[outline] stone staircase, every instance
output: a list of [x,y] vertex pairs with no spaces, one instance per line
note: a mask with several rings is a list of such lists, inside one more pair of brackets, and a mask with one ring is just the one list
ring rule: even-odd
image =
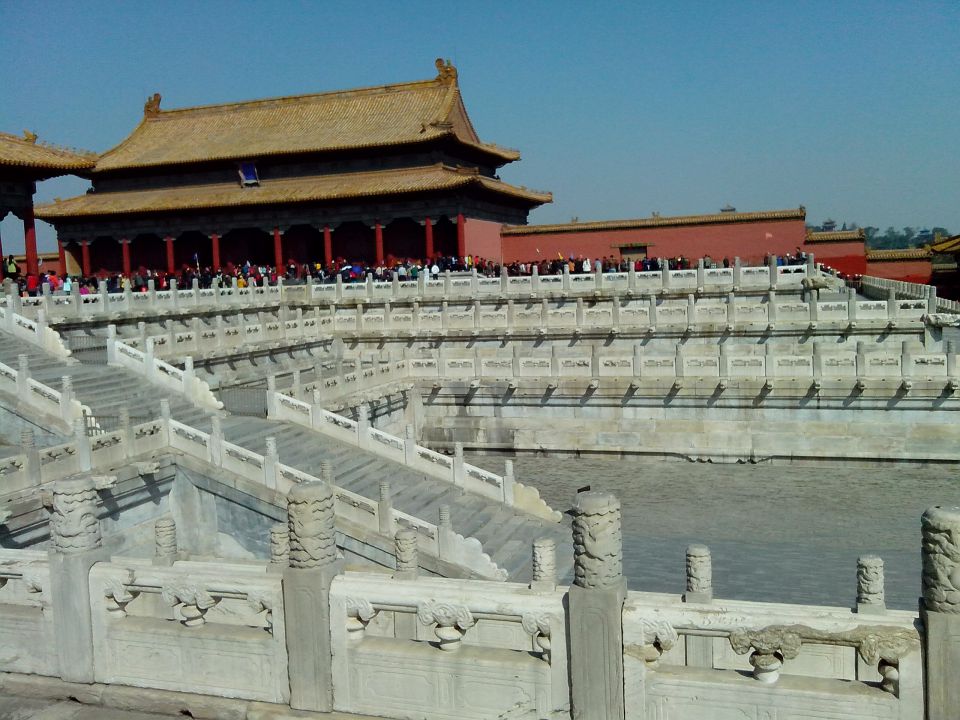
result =
[[[567,524],[546,522],[487,499],[466,493],[449,483],[434,479],[368,452],[338,442],[306,428],[272,420],[221,413],[223,434],[228,441],[261,454],[265,452],[266,438],[275,437],[281,462],[316,476],[320,476],[320,463],[327,459],[333,463],[335,481],[339,486],[375,501],[379,499],[379,481],[389,479],[393,507],[432,523],[437,523],[440,506],[449,505],[452,528],[463,536],[477,538],[497,565],[507,571],[510,581],[527,581],[531,575],[532,542],[539,537],[551,537],[557,541],[557,567],[559,581],[570,580],[573,560]],[[17,368],[19,354],[27,355],[31,373],[34,379],[60,390],[63,375],[72,376],[75,395],[107,428],[119,415],[125,404],[134,422],[159,416],[161,398],[169,400],[172,418],[206,432],[211,429],[210,412],[194,406],[178,394],[150,383],[124,368],[59,359],[24,341],[0,331],[0,362]]]

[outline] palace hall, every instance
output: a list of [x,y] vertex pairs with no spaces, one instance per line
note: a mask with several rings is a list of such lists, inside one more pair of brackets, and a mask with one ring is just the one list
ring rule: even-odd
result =
[[481,141],[466,112],[453,65],[437,60],[437,76],[429,80],[344,91],[167,110],[157,93],[146,102],[142,121],[124,141],[75,173],[91,180],[94,187],[84,195],[37,207],[35,215],[55,225],[62,254],[71,254],[85,276],[105,271],[130,273],[141,267],[176,272],[185,265],[224,267],[250,262],[281,267],[291,262],[360,261],[379,264],[397,258],[455,255],[499,256],[501,225],[525,224],[530,210],[552,200],[551,194],[513,186],[498,179],[497,169],[520,158],[519,152]]

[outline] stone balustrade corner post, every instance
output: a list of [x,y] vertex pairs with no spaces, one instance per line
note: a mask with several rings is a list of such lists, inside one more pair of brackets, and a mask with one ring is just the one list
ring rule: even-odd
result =
[[575,579],[568,592],[568,609],[572,717],[576,720],[624,720],[623,647],[622,610],[626,594],[626,583],[622,569],[622,547],[620,502],[613,494],[593,491],[579,494],[574,512],[573,537],[575,560]]
[[289,565],[283,570],[284,608],[287,632],[288,672],[290,687],[290,706],[295,709],[330,713],[333,709],[333,689],[329,587],[343,565],[337,558],[334,519],[334,494],[332,486],[325,482],[307,482],[294,485],[287,495]]
[[922,593],[920,613],[924,628],[923,639],[925,664],[925,707],[927,720],[942,720],[955,719],[960,703],[960,683],[956,682],[960,674],[960,507],[935,506],[925,511],[921,519],[922,547]]

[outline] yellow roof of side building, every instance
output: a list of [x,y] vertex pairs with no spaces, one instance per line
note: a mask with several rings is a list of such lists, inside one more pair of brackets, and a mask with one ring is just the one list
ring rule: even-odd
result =
[[726,212],[703,215],[677,216],[656,216],[648,218],[601,221],[578,222],[559,224],[516,226],[505,226],[502,231],[502,235],[507,236],[545,234],[551,233],[605,231],[666,227],[785,220],[803,220],[805,216],[805,208],[801,207],[796,209],[749,212]]
[[[0,132],[0,166],[9,166],[49,171],[62,171],[66,172],[92,168],[96,160],[96,154],[91,152],[68,149],[37,142],[37,136],[27,130],[22,137]],[[50,175],[64,174],[60,172],[49,172]]]
[[826,232],[808,231],[806,235],[806,243],[812,243],[851,242],[862,241],[866,240],[865,232],[862,228],[854,230],[846,230]]
[[107,215],[121,215],[170,211],[193,210],[292,203],[333,201],[351,198],[397,195],[458,188],[475,187],[535,204],[551,202],[553,195],[517,187],[479,174],[473,169],[454,168],[441,164],[431,166],[390,170],[291,178],[266,181],[255,187],[242,187],[236,182],[145,190],[91,193],[36,207],[34,212],[38,218],[47,220]]
[[404,145],[450,137],[495,157],[504,163],[519,159],[520,152],[481,142],[467,115],[458,86],[456,68],[437,59],[438,76],[431,80],[348,90],[162,111],[160,94],[156,94],[145,103],[143,120],[122,143],[100,156],[93,173],[127,169],[233,159],[253,159],[259,157]]

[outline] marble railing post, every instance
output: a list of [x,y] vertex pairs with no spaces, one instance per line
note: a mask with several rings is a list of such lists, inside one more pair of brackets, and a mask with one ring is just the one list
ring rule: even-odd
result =
[[334,514],[334,496],[331,486],[324,482],[309,482],[296,485],[288,492],[289,566],[283,571],[284,605],[290,689],[290,706],[295,709],[319,712],[333,711],[333,692],[329,600],[330,584],[340,570],[335,541]]
[[196,382],[193,357],[189,355],[184,357],[184,364],[182,372],[182,391],[189,400],[194,403],[198,401],[196,390]]
[[18,359],[16,377],[17,393],[20,398],[25,399],[30,398],[30,387],[29,383],[30,377],[29,359],[27,354],[19,354]]
[[888,288],[886,303],[887,315],[888,319],[891,323],[895,323],[899,313],[899,308],[896,296],[895,288],[892,287]]
[[847,306],[848,324],[850,328],[855,328],[857,320],[857,300],[855,288],[848,288]]
[[404,426],[404,461],[407,466],[412,466],[416,463],[417,457],[417,447],[415,427],[413,424],[409,423]]
[[735,292],[739,290],[742,279],[742,265],[739,257],[735,257],[733,265],[733,281],[732,290]]
[[69,682],[92,683],[94,679],[94,662],[89,579],[89,571],[93,564],[109,558],[110,553],[103,548],[97,508],[98,498],[93,479],[88,476],[58,481],[52,485],[53,507],[49,524],[51,541],[49,553],[50,594],[61,678]]
[[216,415],[212,415],[210,419],[211,421],[211,427],[208,444],[210,455],[210,463],[217,467],[222,466],[224,437],[222,429],[222,422],[220,416]]
[[556,588],[557,579],[556,574],[556,542],[551,538],[538,538],[533,542],[532,551],[532,580],[529,588],[537,592],[553,592]]
[[379,533],[386,535],[393,535],[394,531],[392,499],[389,480],[384,479],[379,480],[379,490],[378,513]]
[[463,488],[465,484],[466,478],[464,455],[464,447],[462,442],[454,442],[454,454],[452,464],[452,476],[453,484],[458,487]]
[[920,612],[925,630],[923,634],[924,646],[926,691],[925,706],[927,720],[942,720],[955,719],[960,703],[960,683],[956,682],[960,674],[960,507],[935,506],[927,510],[921,518],[922,542],[922,598]]
[[926,312],[929,314],[934,314],[938,312],[938,305],[937,290],[935,286],[931,285],[926,287],[927,294],[926,298],[927,302],[927,308]]
[[776,310],[776,292],[773,290],[768,291],[767,304],[767,325],[770,330],[775,329],[777,317]]
[[696,283],[697,287],[697,293],[703,293],[705,285],[705,264],[703,258],[700,258],[697,263],[697,279]]
[[38,486],[41,482],[41,464],[38,450],[36,444],[34,430],[28,427],[21,430],[20,446],[25,457],[24,472],[28,481],[31,486]]
[[671,276],[669,268],[669,263],[663,259],[661,269],[661,292],[668,290],[671,286]]
[[165,517],[157,520],[154,525],[155,545],[155,552],[153,561],[155,565],[172,565],[174,561],[178,558],[178,551],[176,527],[175,521],[171,518]]
[[651,332],[655,332],[657,325],[657,302],[655,294],[650,294],[648,298],[648,325]]
[[357,445],[362,449],[368,448],[370,443],[370,429],[369,412],[367,406],[361,403],[357,408]]
[[78,414],[73,403],[75,398],[73,389],[72,376],[68,375],[63,375],[61,379],[60,401],[59,402],[61,419],[66,423],[71,424],[77,416],[82,417],[82,410]]
[[265,439],[265,449],[262,466],[264,483],[267,488],[274,489],[278,488],[279,466],[280,463],[279,458],[276,438],[271,436]]
[[857,585],[856,608],[858,614],[867,613],[874,614],[885,612],[884,562],[881,557],[874,555],[868,555],[857,558]]
[[73,431],[74,439],[77,449],[77,467],[80,472],[86,472],[90,471],[92,467],[91,444],[86,432],[85,419],[82,417],[73,419]]
[[509,507],[514,506],[515,477],[513,460],[506,458],[504,473],[502,477],[503,497],[503,502]]
[[736,296],[732,291],[727,294],[726,304],[727,316],[727,326],[728,330],[733,331],[737,321]]
[[776,290],[777,286],[778,274],[777,259],[775,255],[771,254],[768,259],[769,289],[772,290]]
[[277,392],[276,377],[273,373],[267,376],[267,389],[266,394],[267,416],[270,417],[276,417],[277,409],[276,390]]
[[124,456],[128,458],[133,457],[136,453],[133,442],[132,424],[128,404],[122,404],[118,411],[118,429],[121,434],[121,441],[124,452]]
[[564,264],[562,272],[562,290],[565,294],[570,292],[570,272],[568,264]]
[[622,549],[620,503],[612,494],[600,492],[585,492],[578,495],[573,524],[573,537],[575,556],[575,580],[568,593],[572,717],[576,720],[623,720],[624,714],[622,609],[626,594],[626,584],[622,570]]
[[407,527],[398,530],[394,538],[395,544],[396,570],[392,577],[399,579],[415,579],[419,573],[418,542],[418,532],[415,528]]
[[[712,558],[708,546],[693,543],[686,548],[686,588],[682,599],[688,603],[711,603],[713,598],[712,573]],[[712,669],[714,660],[713,651],[713,638],[690,635],[685,635],[687,666]]]

